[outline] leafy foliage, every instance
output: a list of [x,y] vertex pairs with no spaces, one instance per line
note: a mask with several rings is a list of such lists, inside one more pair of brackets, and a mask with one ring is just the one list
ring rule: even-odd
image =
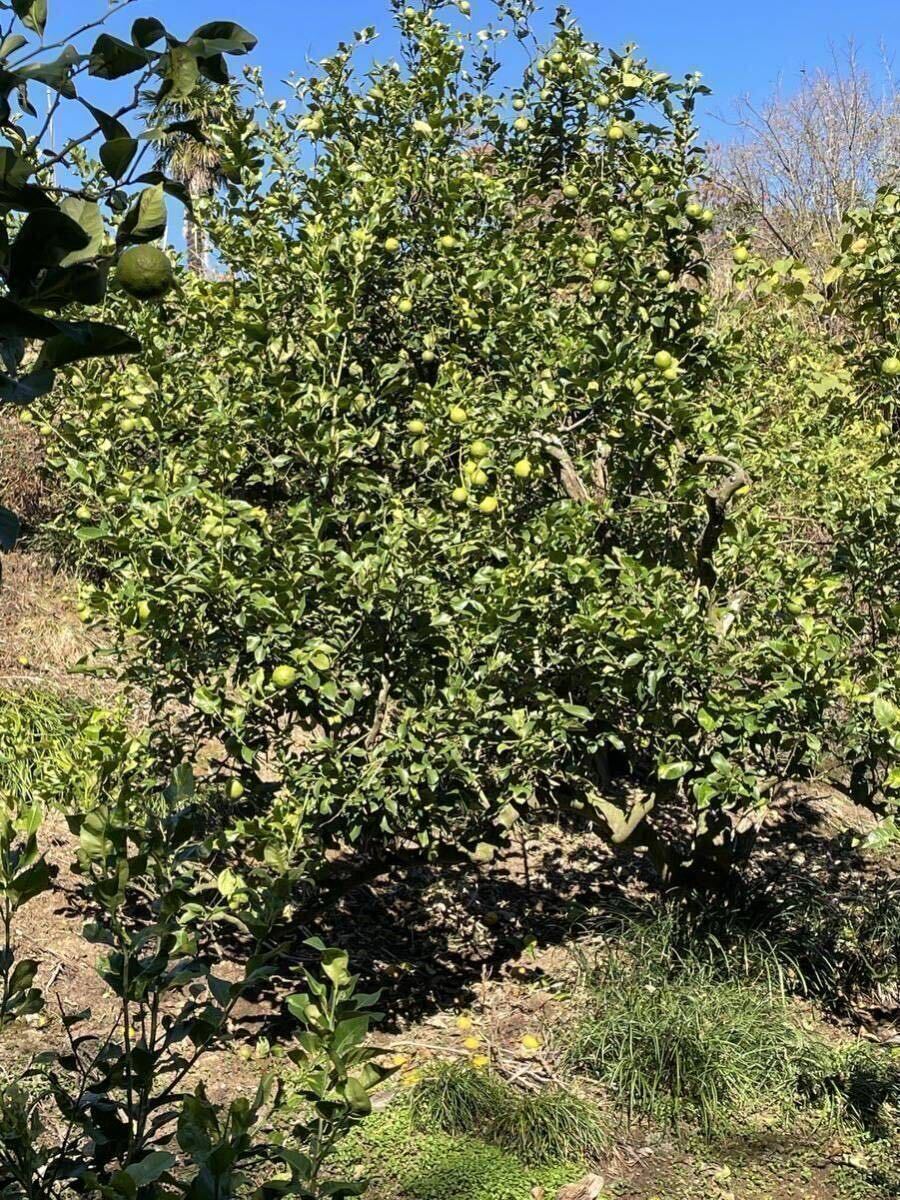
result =
[[[195,1199],[239,1194],[251,1178],[269,1196],[288,1194],[307,1200],[358,1195],[362,1186],[324,1181],[320,1175],[336,1141],[371,1107],[368,1091],[390,1073],[377,1064],[378,1051],[361,1045],[370,1027],[372,997],[358,995],[344,955],[319,943],[323,978],[307,971],[307,983],[321,1008],[298,996],[289,1006],[305,1027],[290,1057],[305,1071],[305,1097],[316,1106],[314,1119],[296,1122],[282,1142],[272,1139],[269,1123],[281,1100],[276,1079],[264,1077],[253,1097],[239,1097],[226,1106],[212,1102],[196,1072],[201,1057],[231,1041],[229,1021],[239,999],[271,974],[280,950],[272,936],[285,902],[286,878],[253,894],[245,885],[238,899],[229,871],[217,875],[198,833],[190,771],[180,770],[170,784],[167,816],[132,824],[128,816],[129,791],[124,787],[114,802],[70,819],[78,838],[77,867],[84,881],[84,895],[98,916],[84,927],[85,938],[105,951],[98,968],[118,1007],[111,1027],[99,1031],[90,1011],[62,1014],[67,1049],[39,1055],[38,1064],[3,1089],[0,1122],[0,1188],[9,1197],[56,1197],[71,1188],[104,1198],[183,1195]],[[11,920],[17,909],[49,887],[49,872],[37,849],[38,810],[0,822],[0,915],[6,942],[0,955],[0,1025],[41,1008],[41,995],[34,985],[37,963],[13,958]],[[216,929],[226,919],[246,936],[249,952],[240,975],[217,974]],[[66,1136],[58,1137],[46,1103],[51,1102]],[[35,1078],[48,1091],[47,1102],[27,1084]]]

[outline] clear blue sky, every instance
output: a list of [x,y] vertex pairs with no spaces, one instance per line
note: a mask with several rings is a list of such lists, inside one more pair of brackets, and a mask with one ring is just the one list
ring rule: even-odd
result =
[[[679,75],[698,68],[716,93],[707,106],[706,130],[711,137],[728,136],[711,114],[727,110],[734,97],[747,93],[763,96],[781,75],[789,86],[800,71],[828,63],[832,46],[842,47],[853,37],[866,61],[877,63],[882,49],[900,68],[900,0],[708,0],[704,3],[674,0],[571,0],[571,6],[590,36],[611,47],[635,40],[659,68]],[[386,0],[142,0],[128,14],[157,13],[176,34],[213,18],[235,19],[250,28],[261,40],[253,58],[262,65],[273,87],[292,70],[302,72],[305,56],[322,57],[340,40],[364,25],[376,25],[384,35],[375,52],[385,58],[396,48]],[[47,34],[67,32],[69,27],[104,9],[107,0],[50,0],[51,25]],[[492,7],[488,0],[472,0],[472,26],[489,21]],[[555,0],[549,0],[545,7],[552,12]]]

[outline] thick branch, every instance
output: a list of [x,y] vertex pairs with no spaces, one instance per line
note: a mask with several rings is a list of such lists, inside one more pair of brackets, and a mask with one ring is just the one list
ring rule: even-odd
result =
[[698,459],[699,465],[718,465],[730,469],[731,473],[717,488],[711,488],[706,492],[707,522],[697,542],[696,552],[698,580],[702,586],[711,591],[714,587],[717,579],[713,558],[726,522],[728,505],[737,491],[752,484],[750,477],[741,465],[728,458],[712,455],[704,455]]
[[543,446],[547,453],[558,465],[560,481],[568,497],[577,503],[600,502],[606,499],[608,492],[608,479],[607,464],[612,449],[607,445],[603,446],[594,462],[592,469],[593,490],[589,490],[579,475],[571,457],[558,437],[544,434],[536,434],[535,439]]

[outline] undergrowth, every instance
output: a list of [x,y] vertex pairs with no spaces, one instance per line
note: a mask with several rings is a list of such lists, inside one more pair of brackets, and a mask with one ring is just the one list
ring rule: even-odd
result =
[[101,802],[110,776],[126,759],[129,740],[121,713],[97,709],[86,703],[50,690],[36,689],[0,689],[0,800],[17,811],[37,802],[46,807],[68,812],[85,811]]
[[450,1134],[477,1134],[485,1141],[515,1155],[525,1162],[539,1164],[581,1160],[594,1163],[611,1144],[610,1132],[597,1106],[562,1087],[550,1086],[536,1091],[519,1089],[497,1075],[463,1063],[438,1063],[426,1073],[411,1093],[411,1115],[415,1127],[422,1131],[436,1128]]
[[628,1119],[645,1118],[672,1128],[697,1128],[708,1139],[755,1121],[786,1123],[802,1120],[873,1133],[885,1131],[889,1110],[900,1098],[900,1070],[883,1050],[863,1044],[836,1046],[808,1026],[786,992],[798,969],[774,941],[753,934],[698,937],[697,925],[671,907],[652,921],[610,929],[593,963],[583,962],[585,987],[582,1014],[572,1029],[561,1034],[563,1056],[570,1069],[581,1072],[603,1086]]
[[452,1135],[441,1131],[419,1131],[413,1123],[408,1105],[397,1103],[365,1120],[337,1149],[333,1166],[336,1172],[355,1173],[370,1180],[367,1200],[521,1200],[540,1187],[550,1198],[562,1187],[579,1179],[584,1173],[582,1165],[529,1166],[511,1153],[473,1136]]

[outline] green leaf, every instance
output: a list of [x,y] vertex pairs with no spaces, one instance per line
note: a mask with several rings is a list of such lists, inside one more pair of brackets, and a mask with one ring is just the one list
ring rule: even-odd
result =
[[348,969],[349,959],[347,953],[341,950],[333,948],[327,948],[322,955],[322,970],[335,986],[344,986],[350,982],[351,977]]
[[675,762],[661,764],[658,768],[658,778],[662,780],[671,781],[680,779],[687,775],[693,768],[693,763],[686,761],[677,761]]
[[84,322],[59,323],[60,332],[45,342],[35,368],[53,369],[89,358],[138,353],[141,348],[140,342],[125,331],[114,326],[96,322]]
[[0,45],[0,60],[4,60],[28,44],[27,38],[19,34],[9,34]]
[[164,25],[156,18],[138,18],[133,24],[131,34],[134,45],[142,49],[147,49],[165,37],[166,33]]
[[354,1112],[361,1115],[368,1115],[372,1109],[371,1099],[368,1092],[356,1078],[349,1078],[345,1086],[344,1093],[346,1098]]
[[138,46],[134,46],[108,34],[104,33],[99,36],[95,43],[90,56],[89,72],[92,76],[109,80],[116,79],[146,68],[153,60],[153,53]]
[[99,155],[102,164],[112,179],[118,182],[125,174],[132,162],[139,148],[139,141],[130,137],[117,138],[104,142],[100,148]]
[[22,21],[25,26],[42,36],[46,26],[48,11],[47,0],[12,0],[12,7],[14,12]]
[[202,43],[202,58],[222,54],[245,55],[251,52],[257,45],[257,38],[237,23],[229,21],[214,21],[203,25],[194,31],[187,43],[193,48],[195,43]]
[[200,73],[196,55],[186,45],[177,45],[172,47],[169,53],[169,62],[163,93],[166,97],[174,99],[183,99],[191,94],[199,81]]
[[21,533],[21,526],[19,520],[13,512],[4,506],[0,506],[0,548],[7,552],[12,551]]
[[32,212],[38,209],[54,207],[54,203],[46,192],[36,185],[27,182],[32,174],[32,167],[9,147],[0,147],[0,207],[13,210]]
[[125,216],[119,229],[117,240],[119,244],[154,242],[165,234],[167,219],[164,188],[160,183],[143,190],[134,202]]
[[43,370],[33,372],[18,378],[0,375],[0,400],[22,406],[26,405],[45,395],[52,389],[55,377],[52,371]]
[[85,60],[74,46],[67,46],[56,60],[27,64],[15,70],[16,77],[26,82],[31,81],[42,83],[69,99],[74,99],[77,94],[72,78],[73,69]]
[[34,285],[43,269],[59,266],[70,253],[86,249],[92,239],[78,222],[60,209],[50,208],[36,210],[28,215],[11,248],[9,282],[12,294],[26,294]]
[[174,1167],[177,1160],[173,1154],[163,1151],[153,1151],[138,1163],[132,1164],[125,1170],[139,1189],[145,1187],[159,1179],[162,1175]]
[[873,712],[876,722],[880,728],[885,729],[891,728],[897,724],[900,719],[900,709],[885,697],[877,696],[873,702]]
[[79,250],[74,250],[61,260],[60,266],[67,267],[95,258],[104,243],[105,231],[102,213],[95,202],[72,196],[66,198],[60,206],[61,211],[80,226],[89,238],[88,243]]

